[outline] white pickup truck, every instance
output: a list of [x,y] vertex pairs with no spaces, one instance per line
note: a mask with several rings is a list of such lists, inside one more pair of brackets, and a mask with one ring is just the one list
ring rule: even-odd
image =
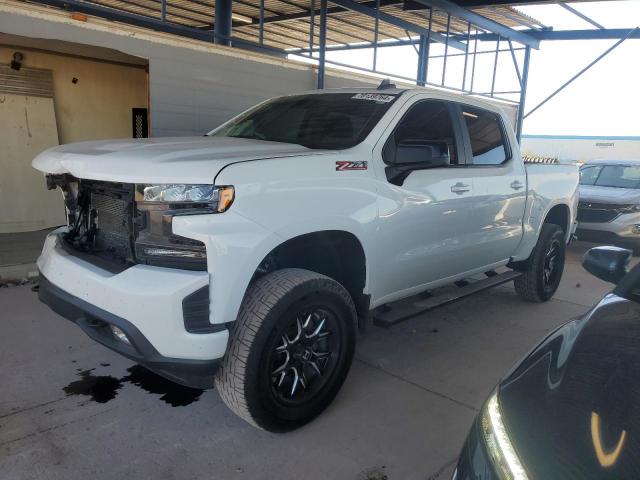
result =
[[467,96],[421,89],[390,88],[325,90],[273,99],[260,104],[202,137],[99,141],[60,146],[41,153],[32,164],[46,174],[48,187],[63,189],[69,224],[49,234],[39,259],[40,299],[102,344],[176,382],[200,388],[215,385],[228,407],[252,424],[270,431],[288,431],[309,421],[325,409],[343,384],[353,358],[358,322],[376,308],[477,274],[508,266],[517,292],[528,301],[546,301],[555,293],[563,270],[565,248],[575,229],[578,175],[575,165],[524,165],[510,122],[496,105]]

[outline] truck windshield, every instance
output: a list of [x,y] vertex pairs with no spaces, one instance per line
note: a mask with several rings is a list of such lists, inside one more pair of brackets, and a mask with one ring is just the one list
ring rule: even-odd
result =
[[372,93],[329,93],[282,97],[269,101],[250,110],[210,133],[210,136],[247,138],[268,141],[299,144],[311,149],[343,149],[352,147],[363,141],[372,129],[396,99],[396,95]]
[[600,166],[602,165],[584,165],[580,171],[580,185],[587,185],[607,187],[640,189],[640,166],[610,165]]

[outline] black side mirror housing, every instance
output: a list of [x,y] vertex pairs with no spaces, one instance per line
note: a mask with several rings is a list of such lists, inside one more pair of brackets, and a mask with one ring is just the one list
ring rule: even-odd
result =
[[604,281],[616,284],[627,274],[627,267],[633,253],[627,249],[611,246],[600,246],[592,248],[586,252],[582,260],[582,265],[588,272]]
[[428,167],[430,168],[444,166],[448,165],[450,161],[449,150],[446,142],[436,141],[420,140],[404,139],[396,147],[395,157],[392,163],[396,166],[407,166],[411,165]]
[[449,148],[446,142],[436,141],[404,139],[397,146],[393,146],[388,143],[383,152],[383,157],[385,161],[389,166],[385,169],[388,181],[396,185],[402,185],[404,181],[412,171],[446,166],[450,164]]

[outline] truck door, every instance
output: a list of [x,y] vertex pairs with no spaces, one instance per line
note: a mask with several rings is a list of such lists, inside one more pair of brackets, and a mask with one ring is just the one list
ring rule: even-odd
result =
[[445,101],[428,99],[415,102],[410,106],[390,133],[386,133],[374,150],[374,162],[381,184],[379,200],[379,221],[376,262],[376,297],[389,301],[421,289],[424,285],[465,271],[464,259],[460,257],[462,246],[459,237],[460,230],[468,220],[473,201],[472,180],[461,162],[462,140],[460,122],[454,122],[455,106]]
[[527,190],[525,169],[513,136],[511,143],[501,116],[496,113],[467,105],[460,105],[458,107],[462,120],[463,132],[471,166],[467,169],[472,173],[473,194],[472,198],[473,210],[468,226],[469,230],[464,237],[474,255],[470,256],[473,268],[492,265],[510,258],[515,251],[523,235],[523,220]]

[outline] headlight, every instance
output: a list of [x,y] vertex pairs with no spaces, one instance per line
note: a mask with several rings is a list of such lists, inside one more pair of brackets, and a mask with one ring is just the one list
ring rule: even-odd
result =
[[234,188],[231,186],[217,186],[205,184],[136,184],[136,202],[143,203],[182,204],[199,204],[216,212],[221,213],[227,210],[231,205],[234,199]]
[[178,216],[222,213],[229,209],[234,199],[234,188],[230,186],[218,186],[206,184],[135,184],[135,198],[137,213],[135,221],[136,228],[135,255],[137,262],[156,266],[171,267],[194,270],[207,270],[207,257],[205,244],[201,241],[180,236],[173,232],[173,219]]
[[503,421],[497,395],[495,391],[484,406],[481,417],[481,426],[483,438],[488,451],[499,477],[505,480],[527,480],[528,476],[513,446]]
[[620,213],[635,213],[640,212],[640,204],[632,204],[628,205],[624,205],[619,208]]

